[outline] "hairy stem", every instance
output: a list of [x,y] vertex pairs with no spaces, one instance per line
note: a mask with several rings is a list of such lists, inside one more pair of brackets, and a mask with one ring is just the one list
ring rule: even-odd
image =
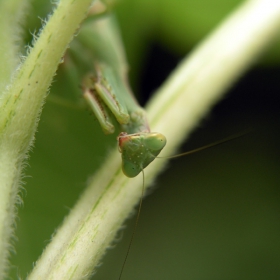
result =
[[[185,60],[158,91],[155,97],[148,106],[148,114],[152,130],[166,134],[168,141],[166,149],[166,155],[172,153],[186,135],[196,126],[199,121],[221,97],[225,91],[251,64],[269,43],[278,33],[280,26],[280,2],[272,0],[251,0],[242,5]],[[108,156],[106,161],[97,174],[91,179],[87,188],[76,205],[60,227],[36,264],[28,279],[88,279],[99,262],[101,257],[112,241],[117,231],[131,212],[141,195],[142,179],[141,175],[131,180],[122,175],[119,152],[115,151]],[[162,169],[165,164],[165,160],[158,160],[151,164],[145,171],[146,181],[148,185]]]
[[62,0],[42,30],[39,37],[34,46],[29,52],[29,55],[16,73],[11,84],[6,91],[2,94],[0,102],[0,191],[1,195],[0,212],[0,279],[3,279],[7,269],[7,261],[10,247],[9,243],[13,232],[13,227],[15,215],[15,205],[18,199],[18,192],[24,161],[29,148],[32,144],[43,102],[51,82],[53,76],[70,41],[75,33],[81,22],[85,17],[92,0]]
[[4,90],[6,86],[10,81],[12,74],[16,67],[19,61],[19,48],[21,40],[20,35],[21,32],[19,24],[22,20],[26,11],[28,4],[27,5],[28,0],[12,0],[8,1],[0,1],[0,59],[0,97]]

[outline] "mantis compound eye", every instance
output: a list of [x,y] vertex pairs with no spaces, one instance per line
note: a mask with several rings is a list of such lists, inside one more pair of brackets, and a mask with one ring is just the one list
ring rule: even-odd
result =
[[122,167],[123,172],[127,177],[131,178],[136,176],[140,173],[142,169],[138,167],[140,166],[136,164],[135,164],[128,160],[123,160]]
[[145,137],[145,141],[146,147],[150,149],[151,150],[158,151],[160,152],[166,144],[166,138],[163,134],[155,132],[151,132],[153,133],[146,133],[149,134]]

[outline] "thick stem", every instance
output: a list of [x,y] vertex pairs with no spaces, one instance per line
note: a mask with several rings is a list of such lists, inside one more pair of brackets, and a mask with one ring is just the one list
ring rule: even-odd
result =
[[9,253],[9,242],[13,233],[13,227],[15,215],[15,209],[23,164],[28,150],[32,144],[43,102],[54,74],[68,45],[79,26],[81,22],[85,17],[92,0],[61,0],[54,13],[42,30],[40,36],[33,47],[30,51],[28,56],[17,72],[12,82],[7,91],[3,93],[0,102],[0,192],[1,196],[0,211],[0,279],[3,279],[7,269],[7,260]]
[[[166,134],[168,141],[166,149],[166,155],[172,153],[182,140],[208,111],[215,102],[221,98],[222,94],[251,64],[272,38],[277,35],[280,27],[280,2],[272,0],[255,0],[246,2],[236,11],[212,34],[200,45],[192,55],[183,62],[158,92],[156,96],[148,106],[148,113],[152,129]],[[142,179],[140,175],[134,179],[128,179],[121,173],[120,156],[117,151],[113,151],[108,157],[102,168],[90,181],[88,187],[78,202],[64,222],[42,255],[28,279],[88,279],[120,227],[129,215],[141,196]],[[164,166],[165,160],[158,160],[149,165],[145,172],[147,185],[151,182]]]
[[19,61],[19,48],[21,40],[20,36],[21,30],[22,19],[27,9],[28,4],[28,0],[12,0],[8,1],[0,1],[0,59],[0,96],[5,89],[5,88],[10,81],[12,74],[16,67]]

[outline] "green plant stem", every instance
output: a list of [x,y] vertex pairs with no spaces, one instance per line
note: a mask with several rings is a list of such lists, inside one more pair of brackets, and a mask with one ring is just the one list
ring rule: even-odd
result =
[[[278,33],[280,26],[280,2],[269,0],[251,0],[241,6],[184,61],[159,90],[148,106],[148,114],[152,129],[166,134],[168,141],[165,154],[172,154],[186,135],[196,126],[199,121],[222,96],[225,91],[252,63]],[[108,157],[99,171],[90,181],[87,188],[69,215],[58,230],[50,243],[44,251],[28,278],[30,280],[45,279],[88,279],[105,251],[111,243],[120,227],[139,201],[141,195],[142,181],[142,175],[132,179],[126,178],[121,172],[120,156],[116,148]],[[150,184],[165,165],[166,161],[162,159],[153,162],[145,171],[146,183]]]
[[10,81],[12,74],[19,62],[19,48],[21,40],[20,36],[21,30],[19,23],[22,22],[23,17],[26,12],[28,4],[28,0],[11,0],[9,1],[0,1],[0,59],[0,97],[4,90],[6,86]]
[[13,227],[15,215],[15,205],[18,199],[18,193],[24,160],[29,149],[32,144],[42,106],[47,92],[58,65],[68,45],[80,24],[85,17],[92,0],[62,0],[42,30],[38,39],[13,79],[13,81],[6,92],[3,93],[0,102],[0,191],[1,195],[0,212],[0,279],[3,279],[7,269],[7,261],[10,247],[9,242],[13,233]]

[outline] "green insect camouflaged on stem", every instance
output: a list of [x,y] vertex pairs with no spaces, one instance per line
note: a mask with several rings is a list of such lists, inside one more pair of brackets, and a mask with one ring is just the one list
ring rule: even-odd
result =
[[113,123],[113,115],[120,125],[121,130],[130,134],[142,131],[149,131],[149,127],[146,118],[145,110],[138,104],[131,91],[127,82],[127,65],[116,21],[112,14],[108,14],[97,19],[88,20],[79,32],[74,50],[76,56],[81,56],[85,52],[90,53],[91,60],[84,63],[88,65],[88,70],[84,77],[82,85],[84,96],[97,118],[103,130],[106,134],[113,133],[115,128]]
[[97,19],[87,20],[85,24],[81,29],[76,42],[72,51],[72,56],[82,58],[84,52],[91,53],[92,61],[82,61],[88,68],[84,77],[82,86],[83,90],[83,95],[99,122],[105,134],[113,133],[115,129],[113,119],[113,115],[120,126],[121,132],[118,138],[119,150],[122,154],[122,168],[125,175],[129,177],[135,177],[154,160],[166,144],[166,139],[162,134],[150,131],[146,116],[145,110],[138,104],[131,91],[127,82],[127,65],[116,21],[112,15],[108,14]]

